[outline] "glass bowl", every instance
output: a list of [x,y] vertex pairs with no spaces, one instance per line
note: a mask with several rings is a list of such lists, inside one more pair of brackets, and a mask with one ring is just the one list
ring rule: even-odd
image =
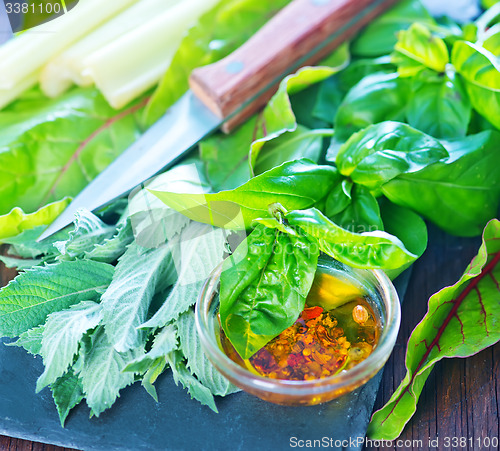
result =
[[364,289],[371,299],[373,309],[379,318],[381,325],[381,332],[377,345],[369,356],[351,369],[329,377],[304,381],[273,379],[255,374],[237,364],[224,353],[221,347],[220,337],[221,327],[217,316],[219,303],[218,289],[222,265],[217,267],[205,283],[196,305],[196,325],[203,349],[209,359],[219,372],[235,385],[247,392],[267,401],[284,405],[313,405],[326,402],[352,391],[365,383],[381,369],[387,360],[395,344],[400,324],[400,305],[397,293],[392,283],[383,271],[352,268],[332,259],[321,258],[318,263],[317,273],[341,274],[354,281]]

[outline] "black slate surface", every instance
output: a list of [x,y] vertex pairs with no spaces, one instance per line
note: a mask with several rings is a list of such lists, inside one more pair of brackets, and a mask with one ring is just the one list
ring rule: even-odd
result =
[[[350,394],[326,404],[307,407],[285,407],[271,404],[242,392],[217,400],[218,414],[190,399],[185,390],[175,385],[169,371],[160,377],[156,384],[160,402],[156,403],[138,383],[123,390],[116,404],[98,418],[89,419],[89,409],[83,404],[74,409],[68,418],[65,429],[61,428],[50,390],[46,389],[35,395],[36,380],[43,371],[41,358],[29,355],[23,349],[4,346],[0,344],[0,434],[34,441],[87,450],[209,450],[285,450],[298,440],[326,440],[330,449],[360,450],[380,382],[382,371],[366,384]],[[395,281],[401,299],[405,293],[410,275],[408,270]]]

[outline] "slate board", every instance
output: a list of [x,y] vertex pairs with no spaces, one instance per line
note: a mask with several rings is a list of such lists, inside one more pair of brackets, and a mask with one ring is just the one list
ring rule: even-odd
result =
[[[327,440],[329,445],[337,440],[346,442],[330,449],[358,450],[362,448],[362,442],[373,407],[382,376],[382,370],[366,384],[350,394],[322,405],[306,407],[285,407],[271,404],[242,392],[217,400],[218,414],[192,400],[184,389],[175,385],[169,370],[159,378],[156,385],[160,402],[156,403],[139,384],[124,389],[116,404],[98,418],[89,419],[89,410],[84,403],[73,410],[68,418],[65,429],[61,428],[50,390],[46,389],[35,395],[36,380],[43,371],[41,358],[31,356],[20,348],[3,346],[0,342],[0,434],[28,440],[87,450],[206,450],[211,449],[236,451],[252,449],[269,450],[289,450],[292,436],[299,440]],[[401,299],[406,291],[411,272],[407,271],[396,280],[395,284]]]

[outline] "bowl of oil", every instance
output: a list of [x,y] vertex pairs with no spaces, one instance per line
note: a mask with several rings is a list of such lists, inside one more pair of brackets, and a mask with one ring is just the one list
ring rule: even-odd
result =
[[313,285],[307,298],[305,307],[297,321],[248,359],[242,360],[222,330],[218,314],[219,299],[218,294],[221,267],[217,268],[206,282],[196,305],[196,323],[202,346],[209,359],[221,374],[238,387],[264,400],[283,405],[313,405],[329,401],[353,390],[364,384],[380,370],[387,360],[394,346],[400,326],[400,306],[397,294],[392,283],[382,271],[352,268],[330,258],[320,258]]

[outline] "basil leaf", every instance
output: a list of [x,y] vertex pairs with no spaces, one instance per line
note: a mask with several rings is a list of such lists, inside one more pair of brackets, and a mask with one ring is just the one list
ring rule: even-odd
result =
[[247,359],[260,349],[269,341],[295,322],[305,304],[305,300],[313,281],[319,252],[318,248],[305,237],[296,237],[281,233],[276,229],[269,229],[259,224],[230,258],[224,261],[220,284],[220,310],[221,323],[225,333],[242,358]]
[[406,0],[399,2],[391,9],[370,23],[353,42],[351,50],[356,56],[367,57],[373,57],[385,55],[391,52],[397,40],[397,32],[407,28],[415,22],[419,22],[434,25],[436,24],[434,20],[429,14],[420,1],[412,0]]
[[465,136],[471,115],[471,104],[467,93],[461,79],[451,72],[441,76],[430,74],[417,84],[408,106],[407,116],[409,125],[437,138],[456,138]]
[[329,194],[326,200],[325,205],[325,209],[326,215],[330,218],[338,214],[347,208],[350,204],[352,200],[351,192],[353,187],[353,183],[349,178],[344,178],[341,182],[335,185]]
[[[381,202],[380,211],[385,231],[390,234],[398,237],[403,243],[406,249],[415,255],[420,258],[426,249],[428,236],[427,231],[427,227],[422,218],[411,210],[394,204],[386,200]],[[385,271],[388,276],[393,279],[412,264],[408,263],[399,268]]]
[[398,66],[398,72],[404,77],[409,77],[413,76],[427,68],[435,71],[439,73],[443,73],[449,61],[449,53],[445,42],[440,38],[432,34],[426,26],[420,23],[414,23],[409,29],[398,33],[398,40],[395,46],[392,56],[392,62]]
[[329,130],[318,129],[310,130],[303,126],[298,125],[296,130],[292,132],[288,132],[272,140],[265,142],[255,164],[254,173],[258,175],[263,173],[286,162],[302,158],[306,158],[316,163],[319,161],[323,146],[323,137],[332,135],[333,131]]
[[340,177],[336,169],[331,166],[320,166],[304,159],[288,162],[251,179],[243,185],[233,190],[220,192],[215,194],[183,194],[160,191],[150,191],[167,205],[175,209],[193,220],[225,228],[240,229],[249,227],[254,219],[268,214],[268,206],[272,203],[279,202],[287,209],[308,208],[326,196]]
[[467,90],[473,107],[479,113],[492,123],[496,128],[500,128],[500,116],[498,112],[500,101],[500,64],[497,59],[492,53],[478,45],[468,42],[462,41],[458,41],[453,45],[452,56],[452,62],[459,74],[464,78]]
[[341,227],[348,230],[355,231],[358,233],[379,230],[384,230],[384,226],[380,214],[380,209],[377,200],[374,196],[368,189],[361,185],[354,184],[351,193],[351,199],[349,204],[343,210],[336,214],[328,217],[335,223]]
[[472,261],[459,281],[452,286],[444,288],[430,298],[428,312],[412,333],[408,342],[406,357],[407,374],[387,404],[373,415],[368,431],[370,437],[377,440],[393,440],[399,435],[416,410],[417,402],[426,381],[435,364],[443,358],[471,356],[500,340],[500,330],[498,326],[498,319],[500,315],[499,290],[500,270],[500,222],[495,219],[489,222],[483,233],[483,242],[476,257]]
[[342,262],[353,267],[366,268],[395,269],[412,262],[416,259],[416,255],[410,252],[398,238],[381,231],[355,233],[342,228],[330,220],[315,208],[305,210],[291,211],[284,216],[291,226],[299,227],[306,235],[314,238],[318,241],[320,250]]
[[436,224],[448,233],[465,236],[473,236],[479,234],[486,222],[497,214],[500,195],[500,166],[498,162],[498,149],[500,145],[500,132],[491,130],[445,143],[451,157],[446,160],[437,162],[417,172],[402,174],[381,187],[383,194],[396,204],[411,208]]
[[353,135],[340,149],[336,159],[338,169],[341,174],[352,179],[356,183],[362,184],[370,189],[375,189],[401,174],[416,172],[437,161],[448,156],[446,149],[435,139],[405,124],[394,122],[384,122],[369,127]]
[[335,119],[335,138],[342,140],[349,138],[352,134],[372,124],[387,120],[404,120],[408,99],[408,94],[410,87],[408,80],[402,78],[396,73],[374,73],[366,76],[348,92],[342,103],[339,107]]

